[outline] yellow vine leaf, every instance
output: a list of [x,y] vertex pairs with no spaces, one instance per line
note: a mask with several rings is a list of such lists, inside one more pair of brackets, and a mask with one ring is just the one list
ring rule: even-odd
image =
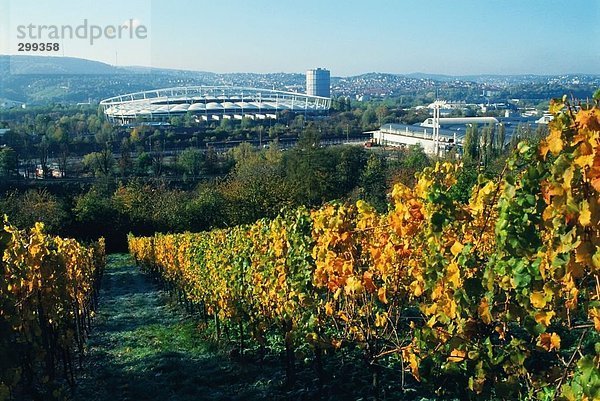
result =
[[532,304],[535,308],[540,309],[544,308],[546,305],[545,293],[541,291],[534,291],[530,296],[530,300]]
[[339,311],[338,313],[338,317],[339,317],[345,322],[349,322],[350,320],[348,314],[343,311]]
[[363,274],[363,283],[366,290],[370,293],[374,292],[376,289],[376,287],[373,281],[373,273],[369,271],[365,271]]
[[587,129],[591,131],[600,131],[600,114],[598,109],[594,108],[589,110],[580,110],[575,117],[575,121],[580,124],[581,128]]
[[461,252],[464,247],[459,241],[455,241],[451,248],[451,252],[453,256],[457,256]]
[[590,225],[591,223],[591,213],[588,201],[587,200],[583,200],[580,207],[579,214],[579,219],[578,219],[580,224],[585,227]]
[[536,313],[534,317],[537,323],[541,324],[547,327],[550,325],[552,317],[554,317],[555,313],[554,311],[550,311],[546,312],[547,311],[544,311]]
[[492,316],[490,312],[489,304],[487,300],[488,299],[484,297],[481,301],[479,306],[478,307],[478,313],[480,317],[485,324],[490,324],[492,320]]
[[386,288],[385,286],[378,288],[378,297],[381,302],[385,304],[389,303],[388,302],[386,294]]
[[334,312],[334,310],[331,302],[327,302],[325,305],[325,311],[327,315],[332,316]]
[[543,348],[547,351],[555,350],[559,350],[561,343],[561,339],[559,335],[555,333],[541,333],[538,339],[538,345]]
[[561,131],[557,129],[552,129],[550,133],[547,138],[542,141],[540,145],[540,151],[543,157],[545,158],[549,152],[556,156],[560,153],[563,148],[563,142],[561,136]]
[[506,334],[505,327],[501,325],[497,325],[494,329],[498,334],[500,339],[504,340],[506,336]]
[[375,325],[377,327],[383,327],[386,325],[388,317],[388,314],[385,312],[381,312],[383,313],[378,313],[376,314]]
[[596,247],[596,251],[592,257],[592,263],[593,265],[596,270],[600,270],[600,247]]
[[419,280],[415,280],[408,286],[415,297],[419,297],[422,295],[423,291],[423,286]]
[[582,168],[588,167],[592,167],[593,165],[595,154],[594,156],[593,150],[588,142],[584,142],[579,146],[578,151],[578,156],[574,159],[574,163],[578,166]]
[[363,287],[361,281],[356,278],[356,277],[352,276],[347,279],[346,284],[344,288],[345,292],[347,295],[351,295],[356,294],[361,292]]
[[590,308],[589,312],[589,316],[592,320],[594,324],[594,327],[596,331],[600,332],[600,308]]
[[447,270],[447,278],[449,282],[453,283],[454,287],[457,288],[461,286],[461,282],[459,268],[457,264],[458,263],[452,262],[448,265]]
[[600,146],[596,146],[594,152],[595,154],[592,165],[587,174],[592,186],[596,191],[600,192]]
[[419,368],[419,362],[416,355],[413,351],[412,346],[409,346],[402,349],[402,356],[403,360],[409,364],[411,371],[412,375],[414,376],[417,381],[420,381]]
[[457,349],[453,349],[447,359],[448,362],[459,363],[459,362],[463,362],[466,358],[466,352],[462,350]]

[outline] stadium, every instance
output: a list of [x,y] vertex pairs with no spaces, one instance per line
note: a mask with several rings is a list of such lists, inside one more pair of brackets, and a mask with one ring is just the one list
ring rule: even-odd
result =
[[157,123],[168,122],[171,117],[184,115],[190,113],[199,122],[226,119],[241,119],[245,117],[253,119],[276,119],[281,112],[287,111],[309,116],[326,115],[331,105],[331,98],[274,90],[242,87],[220,86],[189,86],[152,90],[122,95],[100,101],[104,114],[110,123],[123,125],[135,123]]

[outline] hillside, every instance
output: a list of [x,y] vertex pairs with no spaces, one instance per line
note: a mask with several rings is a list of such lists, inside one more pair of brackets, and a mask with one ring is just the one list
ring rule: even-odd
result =
[[284,88],[287,83],[300,87],[304,82],[304,75],[283,73],[261,74],[250,73],[218,74],[209,72],[151,68],[131,66],[125,67],[116,67],[96,61],[66,57],[20,56],[0,55],[0,100],[11,102],[22,102],[30,104],[65,103],[85,102],[89,100],[93,103],[115,95],[163,87],[193,85],[233,85]]
[[10,56],[2,55],[0,58],[0,71],[14,75],[33,74],[45,75],[60,74],[94,75],[103,74],[116,74],[125,72],[124,70],[101,62],[79,58],[67,57],[41,56],[34,56],[22,55]]
[[[248,72],[224,73],[129,66],[116,67],[102,62],[69,57],[13,56],[0,55],[0,99],[5,103],[20,102],[31,104],[96,102],[120,94],[165,87],[195,85],[228,85],[269,88],[304,92],[305,75],[301,73],[254,73]],[[588,98],[600,84],[600,75],[588,75],[538,76],[534,75],[504,76],[495,75],[459,76],[414,73],[406,75],[390,73],[373,72],[347,77],[331,76],[332,96],[347,96],[353,98],[365,95],[369,98],[420,97],[430,102],[434,94],[448,100],[463,100],[471,102],[503,102],[513,98],[527,99],[532,104],[567,93],[577,98]],[[482,92],[492,89],[494,98],[483,97]]]

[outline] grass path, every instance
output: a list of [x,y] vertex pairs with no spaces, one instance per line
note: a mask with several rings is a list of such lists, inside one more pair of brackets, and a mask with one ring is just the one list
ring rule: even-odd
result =
[[151,400],[172,401],[195,400],[232,400],[273,399],[277,392],[272,384],[280,373],[269,369],[230,361],[227,356],[212,349],[209,343],[202,339],[194,320],[189,318],[180,309],[169,302],[168,296],[139,271],[127,255],[110,255],[103,280],[99,306],[92,334],[88,342],[88,351],[74,396],[74,401],[102,401]]

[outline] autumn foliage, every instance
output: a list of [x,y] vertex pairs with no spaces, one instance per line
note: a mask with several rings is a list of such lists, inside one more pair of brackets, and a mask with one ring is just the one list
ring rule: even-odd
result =
[[270,220],[260,220],[251,225],[195,234],[161,235],[129,239],[130,252],[146,268],[154,272],[221,324],[241,328],[253,342],[264,343],[267,335],[280,335],[291,350],[309,346],[319,355],[350,346],[361,348],[370,367],[384,362],[397,368],[400,378],[406,372],[438,394],[448,393],[509,398],[587,400],[600,399],[600,111],[597,106],[574,107],[562,101],[553,101],[549,135],[537,146],[521,142],[501,174],[492,180],[480,176],[466,204],[452,196],[461,164],[441,163],[420,173],[414,189],[397,183],[391,194],[388,212],[380,213],[362,200],[353,205],[333,203],[313,211],[300,209]]
[[90,320],[96,301],[98,279],[105,265],[104,239],[87,247],[72,239],[67,239],[45,234],[43,223],[37,223],[29,230],[19,230],[5,221],[0,231],[0,249],[2,256],[0,267],[0,400],[24,397],[50,399],[59,397],[65,383],[74,384],[74,366],[78,356],[82,356],[84,343],[90,327]]

